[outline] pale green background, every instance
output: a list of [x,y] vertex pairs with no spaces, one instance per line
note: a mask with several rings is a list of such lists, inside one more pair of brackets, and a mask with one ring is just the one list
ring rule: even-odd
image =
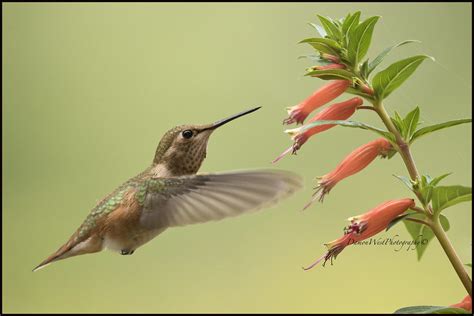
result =
[[[324,202],[302,213],[300,209],[309,198],[314,177],[330,171],[351,150],[376,136],[358,130],[335,128],[310,140],[297,156],[287,157],[274,167],[292,170],[304,176],[306,188],[273,209],[235,219],[169,230],[128,257],[108,252],[61,261],[33,274],[30,270],[70,236],[99,199],[149,164],[161,135],[170,127],[184,123],[207,123],[260,104],[264,108],[223,128],[212,136],[202,171],[271,167],[269,162],[291,143],[281,124],[287,106],[295,105],[323,83],[319,80],[302,76],[309,62],[295,58],[312,50],[296,42],[316,34],[306,23],[315,21],[316,13],[340,18],[349,11],[362,10],[364,16],[381,15],[369,54],[373,55],[400,40],[417,39],[423,42],[397,49],[384,64],[413,54],[426,53],[436,57],[436,62],[425,62],[411,79],[387,100],[387,107],[404,113],[419,104],[425,124],[471,116],[471,4],[365,4],[361,3],[229,4],[21,4],[3,3],[3,223],[3,312],[391,312],[404,305],[447,305],[460,301],[466,294],[438,243],[434,241],[420,264],[412,251],[395,252],[393,247],[347,247],[334,263],[305,273],[300,269],[325,251],[323,243],[339,237],[348,217],[363,212],[388,199],[407,197],[411,194],[391,174],[407,174],[398,156],[388,161],[377,160],[369,168],[339,184]],[[453,171],[445,183],[471,185],[471,126],[465,125],[426,137],[413,148],[420,172],[436,175]],[[464,262],[471,262],[471,204],[464,203],[446,211],[451,221],[450,237]],[[353,118],[380,126],[373,112],[360,112]],[[399,234],[401,239],[409,239],[402,225],[381,237]]]

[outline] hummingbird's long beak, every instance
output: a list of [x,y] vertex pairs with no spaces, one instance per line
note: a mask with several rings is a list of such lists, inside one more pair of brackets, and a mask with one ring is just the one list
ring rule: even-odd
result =
[[215,129],[235,119],[240,117],[251,113],[261,108],[262,107],[257,107],[252,109],[236,114],[224,119],[218,121],[214,123],[209,127],[204,130]]

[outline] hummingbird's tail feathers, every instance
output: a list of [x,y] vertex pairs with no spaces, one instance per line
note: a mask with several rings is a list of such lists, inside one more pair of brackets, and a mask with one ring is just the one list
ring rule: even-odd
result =
[[56,261],[62,260],[68,258],[79,255],[84,254],[97,252],[102,250],[102,241],[95,237],[90,237],[83,241],[78,243],[74,242],[74,235],[67,243],[62,246],[55,252],[43,261],[36,267],[31,271],[35,272]]
[[45,267],[51,263],[55,261],[60,260],[62,256],[63,256],[71,249],[67,247],[68,245],[68,243],[67,243],[62,246],[55,252],[48,257],[37,266],[31,271],[35,272]]
[[302,177],[290,172],[277,170],[255,170],[253,171],[243,171],[209,174],[204,174],[167,179],[166,187],[158,186],[160,190],[153,192],[153,188],[148,188],[148,196],[145,200],[143,211],[140,220],[141,224],[151,228],[165,225],[169,227],[186,225],[224,219],[224,218],[237,216],[248,212],[252,212],[273,205],[292,194],[302,187]]

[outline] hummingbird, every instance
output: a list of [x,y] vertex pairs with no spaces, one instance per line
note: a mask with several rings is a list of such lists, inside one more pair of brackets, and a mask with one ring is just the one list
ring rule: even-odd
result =
[[83,222],[66,243],[32,270],[33,272],[53,262],[79,255],[94,253],[107,249],[125,255],[131,255],[138,248],[151,240],[169,228],[224,219],[267,207],[290,195],[303,186],[301,177],[288,171],[274,170],[255,170],[197,174],[206,156],[207,146],[210,135],[217,129],[230,121],[258,110],[259,106],[207,125],[181,125],[168,130],[161,139],[157,147],[152,164],[142,172],[128,180],[98,202]]

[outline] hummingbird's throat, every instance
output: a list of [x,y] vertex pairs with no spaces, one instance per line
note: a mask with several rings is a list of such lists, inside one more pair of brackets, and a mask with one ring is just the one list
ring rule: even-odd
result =
[[189,146],[178,146],[170,148],[158,163],[153,168],[155,173],[160,176],[167,176],[165,177],[175,176],[192,175],[198,172],[206,156],[207,140],[202,142],[190,144]]

